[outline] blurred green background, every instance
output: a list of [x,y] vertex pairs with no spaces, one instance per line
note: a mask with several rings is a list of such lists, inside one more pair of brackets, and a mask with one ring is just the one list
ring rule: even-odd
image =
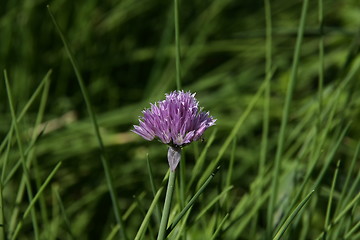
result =
[[[43,203],[48,213],[40,219],[47,219],[47,223],[40,220],[40,226],[49,227],[51,234],[43,233],[43,239],[69,239],[70,235],[60,217],[59,207],[54,198],[53,189],[59,190],[75,239],[104,239],[115,223],[94,133],[74,71],[46,8],[47,3],[68,40],[79,65],[101,128],[121,208],[125,213],[135,201],[134,196],[142,196],[143,207],[137,207],[126,221],[129,235],[134,235],[152,198],[146,165],[147,154],[150,159],[158,187],[167,170],[166,147],[157,142],[147,142],[129,131],[143,110],[151,102],[163,99],[165,93],[175,89],[175,57],[173,1],[141,0],[96,0],[80,1],[58,0],[49,1],[29,0],[3,0],[0,9],[0,69],[7,69],[17,114],[23,108],[47,72],[52,69],[50,87],[42,127],[46,126],[45,131],[33,147],[31,156],[34,167],[30,178],[43,181],[58,161],[63,161],[62,166],[43,195]],[[200,104],[218,120],[216,127],[205,133],[205,141],[216,128],[216,139],[207,151],[206,161],[211,162],[217,155],[224,141],[251,101],[265,79],[265,13],[263,1],[212,0],[180,2],[181,73],[183,89],[195,92]],[[308,232],[305,239],[314,239],[322,228],[316,219],[324,219],[326,201],[320,197],[322,191],[328,192],[337,160],[342,159],[338,186],[340,190],[360,136],[360,102],[359,77],[357,73],[341,91],[336,99],[332,98],[345,78],[359,53],[360,45],[360,5],[358,0],[324,0],[322,33],[320,29],[318,1],[309,2],[299,66],[285,142],[283,175],[295,174],[293,185],[303,176],[311,150],[309,141],[316,125],[319,67],[319,41],[323,35],[325,49],[323,97],[325,114],[319,132],[325,125],[329,111],[326,106],[334,106],[334,116],[322,150],[324,154],[332,149],[340,131],[351,121],[352,122],[323,179],[313,220],[315,230]],[[277,0],[271,2],[272,32],[272,68],[269,137],[266,164],[267,174],[273,165],[285,96],[291,70],[302,2],[297,0],[289,1]],[[234,169],[231,182],[234,187],[231,193],[234,205],[246,194],[250,194],[258,172],[263,124],[264,98],[262,94],[237,133]],[[23,212],[28,203],[25,196],[15,203],[22,172],[19,167],[3,188],[5,218],[9,219],[16,206]],[[30,143],[40,101],[39,96],[19,124],[25,146]],[[11,118],[3,76],[0,87],[0,136],[4,139],[11,125]],[[186,147],[186,175],[191,179],[191,169],[207,141]],[[230,146],[222,158],[223,168],[205,195],[216,194],[225,180],[230,151]],[[19,158],[15,137],[13,136],[6,174],[15,166]],[[258,240],[265,228],[266,204],[258,210],[259,217],[255,223]],[[30,218],[25,220],[20,239],[32,239]],[[222,239],[251,239],[245,231]],[[321,160],[311,177],[315,179],[321,168]],[[359,171],[358,161],[354,173]],[[195,183],[189,193],[194,191]]]

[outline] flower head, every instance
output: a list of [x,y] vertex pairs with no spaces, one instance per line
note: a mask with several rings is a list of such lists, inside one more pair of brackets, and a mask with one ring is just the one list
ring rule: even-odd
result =
[[156,138],[164,143],[174,147],[180,148],[194,141],[199,140],[207,128],[215,124],[216,119],[209,115],[209,112],[203,112],[201,107],[200,109],[194,94],[189,92],[179,91],[174,91],[169,94],[166,94],[166,99],[151,105],[151,107],[142,111],[144,116],[140,118],[138,126],[134,124],[134,128],[133,132],[150,141]]

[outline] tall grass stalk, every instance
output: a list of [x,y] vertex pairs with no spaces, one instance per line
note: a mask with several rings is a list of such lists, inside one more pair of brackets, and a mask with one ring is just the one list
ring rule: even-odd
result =
[[128,239],[125,229],[125,225],[123,221],[120,209],[118,202],[117,196],[115,189],[112,176],[109,165],[108,160],[106,156],[104,144],[100,132],[99,127],[96,116],[93,109],[87,89],[85,86],[77,61],[74,57],[69,44],[56,21],[51,11],[50,6],[47,6],[49,14],[56,29],[62,41],[67,53],[74,70],[86,105],[88,113],[92,122],[93,127],[100,150],[100,158],[103,166],[106,179],[114,210],[114,214],[118,224],[121,228],[120,233],[123,239]]
[[292,97],[297,77],[297,72],[299,63],[301,46],[302,45],[303,35],[305,27],[305,23],[308,5],[308,0],[304,0],[301,15],[298,31],[297,39],[295,48],[292,68],[289,83],[288,85],[281,123],[277,145],[273,174],[273,180],[271,186],[272,192],[269,203],[268,207],[267,220],[267,238],[271,240],[273,229],[273,216],[275,209],[276,199],[278,195],[278,185],[280,174],[281,161],[283,153],[283,145],[284,145],[286,129],[289,116]]
[[[33,200],[33,191],[32,189],[30,175],[28,171],[28,167],[26,166],[25,153],[23,148],[22,139],[20,135],[20,130],[18,126],[17,119],[14,107],[12,94],[8,78],[7,73],[8,72],[4,71],[4,76],[7,93],[11,115],[14,124],[15,134],[20,154],[20,158],[23,171],[23,175],[25,179],[25,183],[28,197],[30,202],[34,201]],[[40,238],[39,231],[39,227],[37,218],[36,213],[34,209],[31,210],[31,215],[34,232],[34,237],[36,240]],[[10,232],[9,234],[14,238],[13,236],[15,236],[16,231],[16,229],[14,233]]]

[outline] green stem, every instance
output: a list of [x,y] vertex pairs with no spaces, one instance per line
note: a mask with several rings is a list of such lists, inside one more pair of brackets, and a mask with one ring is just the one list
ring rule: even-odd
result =
[[181,88],[181,78],[180,59],[180,42],[179,23],[179,2],[178,0],[174,0],[174,16],[175,32],[175,36],[176,54],[176,82],[177,90],[180,90]]
[[170,169],[170,172],[167,189],[164,206],[161,220],[160,225],[158,236],[157,240],[164,240],[166,235],[166,229],[169,217],[171,204],[173,193],[174,188],[175,184],[175,178],[176,174],[175,171],[171,171]]

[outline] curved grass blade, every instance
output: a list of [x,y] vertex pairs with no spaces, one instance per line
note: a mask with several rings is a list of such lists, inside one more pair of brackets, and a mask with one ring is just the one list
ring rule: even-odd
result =
[[291,223],[300,211],[305,205],[309,200],[314,192],[314,190],[312,190],[300,203],[295,209],[289,216],[284,223],[280,228],[273,239],[274,240],[279,240],[283,235],[287,229],[290,225]]
[[192,206],[195,202],[197,199],[206,188],[220,168],[220,166],[219,165],[216,169],[208,178],[203,184],[193,197],[192,197],[188,203],[184,208],[175,218],[173,222],[170,226],[166,231],[166,235],[168,235],[175,227],[186,213]]
[[228,218],[229,217],[229,213],[227,213],[220,223],[216,230],[212,236],[210,240],[215,240],[217,236],[221,230],[221,229],[225,222]]
[[198,183],[198,187],[206,181],[206,176],[210,175],[211,173],[218,164],[220,160],[236,135],[244,122],[251,112],[257,102],[263,93],[265,89],[267,81],[264,81],[258,90],[256,94],[251,100],[251,101],[244,112],[238,119],[235,125],[226,139],[224,143],[221,147],[216,158],[210,163],[204,172]]
[[66,211],[65,209],[58,190],[57,188],[54,188],[54,193],[60,208],[61,214],[63,217],[67,232],[69,233],[70,237],[70,239],[74,240],[75,238],[74,234],[73,233],[71,228],[71,224],[68,217],[67,216]]
[[62,163],[63,162],[59,162],[52,171],[46,179],[45,181],[39,189],[39,190],[30,203],[26,209],[24,213],[22,218],[19,223],[18,223],[14,233],[11,239],[13,240],[17,239],[17,236],[23,225],[23,222],[33,208],[33,207],[43,192],[44,190],[52,179],[55,174],[60,167]]
[[[20,122],[22,118],[23,118],[27,111],[34,102],[36,98],[41,92],[45,84],[49,79],[52,72],[52,70],[49,70],[40,83],[23,108],[17,117],[17,122]],[[14,129],[14,124],[13,122],[8,133],[2,142],[0,146],[0,151],[1,153],[3,149],[5,145],[5,144],[9,139],[9,135],[12,134],[12,133]]]
[[76,60],[71,50],[67,40],[62,32],[53,15],[50,9],[50,5],[47,5],[48,11],[54,25],[62,41],[72,65],[79,84],[84,100],[86,104],[88,113],[92,122],[95,134],[99,145],[100,151],[100,158],[103,166],[107,184],[108,186],[110,195],[114,210],[114,214],[117,222],[121,227],[120,234],[124,240],[128,239],[127,234],[126,236],[125,228],[120,209],[117,199],[117,195],[115,191],[115,188],[113,183],[109,165],[105,152],[105,149],[98,125],[96,116],[93,109],[88,92],[86,88],[82,77]]
[[226,188],[210,202],[199,214],[196,218],[195,221],[198,221],[210,208],[224,196],[232,189],[233,189],[233,186],[230,186]]
[[333,198],[334,189],[337,178],[338,173],[340,164],[340,161],[338,161],[337,164],[333,179],[330,193],[329,198],[326,214],[325,220],[324,229],[328,229],[327,228],[329,224],[330,215],[332,202]]
[[269,238],[272,234],[273,228],[273,217],[275,205],[276,198],[278,195],[278,186],[279,182],[281,161],[283,153],[283,147],[285,140],[285,135],[289,116],[293,93],[297,77],[297,72],[299,64],[300,54],[305,26],[305,22],[307,13],[308,4],[309,0],[304,0],[302,8],[301,15],[296,42],[293,61],[290,78],[287,89],[284,108],[283,109],[282,117],[279,135],[277,145],[273,174],[273,180],[271,186],[272,191],[270,197],[268,208],[267,217],[267,235]]
[[[147,168],[148,168],[150,184],[153,195],[154,198],[156,194],[156,187],[154,181],[152,169],[148,155],[147,153]],[[161,211],[158,205],[156,205],[155,213],[155,217],[158,224],[160,224],[161,212]]]
[[155,208],[160,197],[164,187],[160,187],[155,196],[147,212],[135,237],[134,240],[138,240],[142,239],[146,229],[150,221],[150,218]]
[[[15,135],[17,142],[20,155],[20,160],[23,170],[23,174],[27,192],[27,193],[30,203],[33,199],[33,193],[32,189],[30,176],[27,165],[26,164],[26,157],[23,146],[22,141],[20,134],[20,130],[18,126],[17,118],[15,112],[12,93],[9,82],[6,70],[4,70],[4,77],[6,88],[9,104],[12,120],[15,132]],[[34,229],[34,235],[35,239],[39,239],[39,230],[38,223],[36,215],[36,211],[32,210],[31,213],[33,229]],[[10,225],[9,231],[11,235],[13,229],[11,227],[15,225]]]

